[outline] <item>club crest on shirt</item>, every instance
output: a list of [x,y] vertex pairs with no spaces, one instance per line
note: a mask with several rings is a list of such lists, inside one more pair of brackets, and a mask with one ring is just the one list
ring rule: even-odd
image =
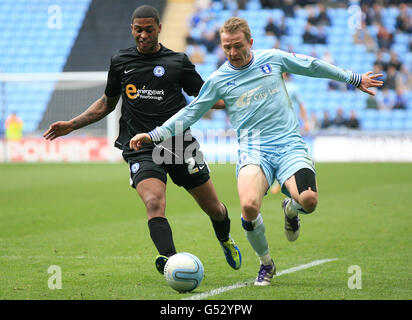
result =
[[260,67],[263,72],[263,73],[268,74],[270,74],[272,72],[272,68],[271,68],[270,64],[266,64],[261,66]]
[[140,164],[138,163],[134,163],[131,167],[131,172],[134,174],[139,170],[140,166]]
[[244,153],[242,153],[239,158],[239,164],[243,164],[247,159],[247,155]]
[[165,71],[164,67],[160,66],[156,66],[153,70],[153,72],[156,77],[160,77],[164,75]]

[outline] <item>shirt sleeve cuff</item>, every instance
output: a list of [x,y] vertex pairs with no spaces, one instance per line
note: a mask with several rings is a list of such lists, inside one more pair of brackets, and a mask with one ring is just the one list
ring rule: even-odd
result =
[[162,127],[157,127],[153,130],[149,132],[148,133],[151,138],[152,142],[157,143],[164,141],[172,137],[172,135],[167,128],[160,126]]
[[361,74],[357,74],[352,72],[352,74],[351,75],[348,83],[354,85],[352,86],[359,87],[360,85],[362,80],[362,76]]
[[159,132],[158,131],[156,127],[155,129],[149,132],[148,133],[151,138],[152,142],[161,142],[162,140],[162,139]]

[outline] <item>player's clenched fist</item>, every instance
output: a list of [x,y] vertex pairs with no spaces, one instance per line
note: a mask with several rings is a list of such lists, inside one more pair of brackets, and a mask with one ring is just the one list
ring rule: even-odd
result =
[[141,148],[142,144],[147,144],[152,142],[151,137],[146,133],[140,133],[136,135],[130,140],[130,141],[129,145],[131,149],[133,149],[137,151]]

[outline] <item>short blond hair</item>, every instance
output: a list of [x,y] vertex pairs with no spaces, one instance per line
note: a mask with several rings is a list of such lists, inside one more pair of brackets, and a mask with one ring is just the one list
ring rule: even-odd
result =
[[237,17],[231,17],[225,21],[223,26],[220,29],[220,34],[224,33],[228,33],[232,34],[238,32],[242,32],[245,36],[246,40],[249,42],[251,38],[251,33],[250,28],[247,21],[245,19]]

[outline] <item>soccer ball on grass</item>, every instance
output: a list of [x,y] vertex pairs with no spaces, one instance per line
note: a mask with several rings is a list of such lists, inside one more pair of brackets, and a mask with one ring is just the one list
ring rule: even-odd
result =
[[203,279],[204,275],[204,270],[203,266],[201,262],[197,257],[192,254],[185,252],[181,252],[174,255],[170,257],[166,263],[164,270],[164,275],[169,286],[175,290],[179,292],[188,292],[193,290],[198,287]]

